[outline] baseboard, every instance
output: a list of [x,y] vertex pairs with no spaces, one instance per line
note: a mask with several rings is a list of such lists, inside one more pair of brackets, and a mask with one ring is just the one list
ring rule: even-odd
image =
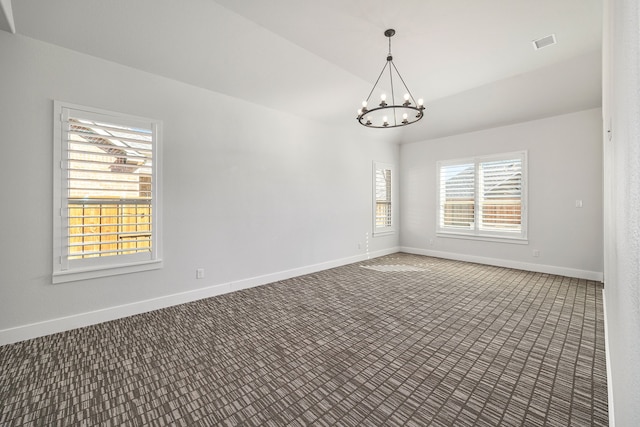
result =
[[605,347],[607,378],[608,402],[608,409],[609,427],[615,427],[613,389],[610,355],[608,332],[606,296],[604,288],[602,291],[603,299],[603,311],[604,325]]
[[6,329],[0,331],[0,345],[4,345],[74,329],[160,309],[254,287],[349,264],[398,252],[400,247],[393,247],[381,251],[371,252],[292,269],[211,286],[195,290],[168,295],[155,298],[73,315]]
[[577,278],[602,282],[603,280],[603,272],[592,271],[547,265],[523,262],[501,259],[439,251],[408,247],[401,247],[399,251],[413,254],[429,256],[440,258],[477,263],[510,268],[557,275]]

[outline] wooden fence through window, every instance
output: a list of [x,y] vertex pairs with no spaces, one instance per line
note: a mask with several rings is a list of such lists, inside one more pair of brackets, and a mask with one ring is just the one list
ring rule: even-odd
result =
[[152,230],[151,215],[151,205],[147,203],[135,204],[100,203],[70,203],[68,207],[69,219],[69,259],[76,259],[151,251],[151,234]]

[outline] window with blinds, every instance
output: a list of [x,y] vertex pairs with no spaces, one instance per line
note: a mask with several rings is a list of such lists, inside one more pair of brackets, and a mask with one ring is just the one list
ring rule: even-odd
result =
[[59,127],[56,131],[56,153],[61,157],[55,169],[59,172],[59,206],[56,213],[59,233],[54,243],[57,248],[54,277],[80,269],[104,269],[113,266],[139,265],[158,260],[158,179],[159,125],[156,121],[82,107],[56,103]]
[[374,162],[374,234],[379,233],[389,232],[393,231],[392,198],[392,165]]
[[526,185],[526,151],[467,159],[438,162],[438,219],[437,232],[444,233],[478,236],[526,239]]

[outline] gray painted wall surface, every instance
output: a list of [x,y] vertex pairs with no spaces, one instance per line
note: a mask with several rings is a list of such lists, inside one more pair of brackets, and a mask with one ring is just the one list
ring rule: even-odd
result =
[[[370,138],[364,139],[352,123],[346,128],[331,127],[45,43],[0,31],[0,141],[1,145],[0,190],[4,204],[0,212],[0,330],[110,308],[197,289],[357,256],[398,246],[398,234],[366,240],[372,229],[372,161],[398,164],[398,146]],[[163,120],[164,269],[64,284],[52,285],[52,162],[53,99]],[[205,279],[195,280],[196,268],[205,268]]]
[[[603,270],[602,227],[602,121],[600,108],[508,126],[401,146],[401,245],[427,251],[504,261],[513,265],[570,275],[585,273],[589,276],[601,275]],[[436,234],[436,161],[510,152],[522,150],[528,151],[528,245],[439,237]],[[533,248],[540,251],[540,257],[533,257]],[[576,200],[582,200],[583,208],[576,208]]]
[[640,426],[640,30],[640,5],[637,0],[606,0],[605,5],[603,59],[603,105],[605,129],[604,135],[605,235],[605,298],[610,356],[611,378],[610,390],[613,394],[613,406],[610,410],[610,419],[617,426]]

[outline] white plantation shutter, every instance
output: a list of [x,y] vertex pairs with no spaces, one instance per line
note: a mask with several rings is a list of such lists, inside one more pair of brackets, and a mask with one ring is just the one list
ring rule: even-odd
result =
[[55,236],[54,251],[57,258],[54,262],[54,275],[80,269],[101,268],[153,261],[158,258],[157,225],[157,193],[158,122],[148,119],[139,118],[87,108],[56,103],[56,109],[59,113],[59,132],[56,139],[56,154],[60,155],[59,168],[59,212],[55,212],[59,235]]
[[483,162],[479,164],[480,191],[478,195],[480,212],[479,219],[479,229],[488,231],[521,232],[522,228],[522,217],[521,213],[522,197],[522,158]]
[[443,165],[440,169],[439,189],[440,193],[439,213],[440,223],[440,228],[462,229],[466,229],[470,230],[474,228],[475,218],[474,214],[475,204],[475,165],[472,163],[460,163],[462,164]]
[[526,168],[526,152],[517,152],[498,155],[486,156],[470,159],[455,160],[437,163],[438,177],[438,220],[437,233],[519,239],[526,239],[526,194],[525,190]]

